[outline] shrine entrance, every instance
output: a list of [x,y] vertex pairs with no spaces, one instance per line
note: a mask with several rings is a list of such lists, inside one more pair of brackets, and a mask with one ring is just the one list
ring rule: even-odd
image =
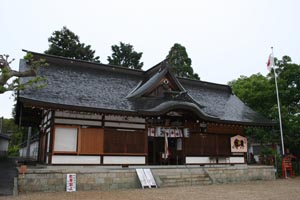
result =
[[148,136],[148,165],[181,165],[185,164],[185,156],[184,149],[185,139],[189,137],[190,131],[190,127],[198,121],[196,116],[189,111],[179,110],[171,111],[161,116],[150,118],[147,120],[148,128],[147,126]]
[[182,146],[183,142],[183,138],[167,138],[168,142],[167,154],[166,151],[166,143],[165,138],[159,137],[148,137],[148,163],[151,165],[183,165],[184,163],[184,158]]

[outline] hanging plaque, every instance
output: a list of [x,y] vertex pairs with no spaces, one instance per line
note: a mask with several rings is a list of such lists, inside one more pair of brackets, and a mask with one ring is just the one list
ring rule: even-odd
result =
[[241,135],[237,135],[233,137],[231,137],[231,152],[242,153],[247,152],[247,138],[245,137],[239,136]]

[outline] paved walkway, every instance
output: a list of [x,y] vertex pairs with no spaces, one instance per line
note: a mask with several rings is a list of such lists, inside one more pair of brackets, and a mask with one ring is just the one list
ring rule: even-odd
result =
[[14,182],[14,178],[17,174],[15,159],[10,158],[6,160],[0,160],[0,196],[12,195],[13,193]]

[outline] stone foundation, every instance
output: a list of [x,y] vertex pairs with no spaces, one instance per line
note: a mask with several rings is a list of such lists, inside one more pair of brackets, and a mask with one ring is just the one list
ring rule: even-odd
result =
[[214,184],[217,184],[235,182],[253,181],[256,180],[275,180],[275,170],[273,166],[253,166],[241,165],[237,165],[237,166],[215,167],[205,167],[204,170],[208,173]]
[[[24,176],[20,174],[18,178],[18,192],[47,192],[66,191],[66,173],[76,173],[76,191],[99,190],[121,189],[134,188],[138,188],[139,184],[137,176],[134,169],[130,169],[122,170],[124,169],[110,170],[100,169],[91,171],[82,169],[78,170],[71,169],[69,170],[63,170],[59,169],[55,170],[49,169],[28,169],[27,173]],[[68,168],[66,165],[66,169]]]
[[[111,190],[118,189],[139,188],[141,187],[134,167],[128,168],[109,167],[99,166],[48,166],[45,168],[29,168],[24,175],[19,174],[18,179],[18,192],[47,192],[66,191],[66,174],[71,173],[76,173],[77,181],[76,187],[77,191],[96,190]],[[275,180],[275,172],[273,166],[257,166],[237,165],[235,166],[165,166],[140,166],[135,168],[151,168],[154,176],[157,181],[159,187],[168,187],[171,181],[173,186],[179,186],[183,185],[183,180],[179,177],[183,177],[185,181],[192,180],[203,175],[208,178],[203,179],[206,183],[216,184],[234,182],[238,182],[256,180]],[[168,179],[169,183],[163,181],[167,179],[169,175],[172,180]],[[199,185],[206,185],[199,182],[193,181]]]

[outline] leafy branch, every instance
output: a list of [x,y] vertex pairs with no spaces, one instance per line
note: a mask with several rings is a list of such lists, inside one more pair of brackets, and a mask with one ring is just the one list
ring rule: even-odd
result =
[[[39,88],[44,87],[45,85],[45,80],[42,76],[37,76],[36,71],[39,67],[48,65],[44,59],[34,60],[32,54],[28,53],[29,54],[26,54],[24,58],[29,66],[31,66],[26,70],[21,72],[19,71],[13,70],[10,65],[16,59],[9,60],[9,55],[0,55],[0,94],[2,94],[8,91],[24,90],[24,89],[32,87]],[[22,77],[34,77],[22,83],[21,84],[19,78],[21,78]],[[16,78],[11,81],[8,81],[12,78]]]

